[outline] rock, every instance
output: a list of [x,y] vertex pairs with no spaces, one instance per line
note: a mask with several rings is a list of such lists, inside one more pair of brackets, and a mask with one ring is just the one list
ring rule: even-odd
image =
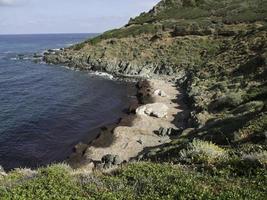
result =
[[163,97],[167,97],[167,94],[163,91],[159,89],[155,91],[154,90],[154,95]]
[[2,166],[0,166],[0,178],[7,175]]
[[114,165],[118,165],[122,163],[122,161],[118,155],[106,154],[108,155],[104,155],[101,160],[102,164],[104,164],[104,168],[109,168],[113,166]]
[[129,113],[134,113],[138,107],[139,105],[139,103],[137,99],[133,99],[135,100],[132,100],[128,109]]
[[136,114],[139,115],[144,115],[151,116],[159,118],[161,118],[165,117],[168,113],[168,109],[169,109],[165,104],[161,103],[154,103],[152,104],[148,104],[141,106],[140,107],[136,109]]
[[158,135],[163,137],[167,136],[171,136],[173,131],[173,129],[171,128],[167,128],[161,127],[157,133]]
[[123,162],[122,161],[118,155],[117,154],[114,158],[113,163],[113,165],[119,165]]
[[88,147],[89,146],[83,143],[81,143],[77,144],[74,148],[75,148],[75,153],[82,155],[83,155],[85,151]]
[[38,53],[34,53],[33,58],[42,58],[43,55]]
[[115,156],[110,154],[106,154],[108,155],[104,155],[101,160],[103,164],[104,163],[112,163],[114,159]]

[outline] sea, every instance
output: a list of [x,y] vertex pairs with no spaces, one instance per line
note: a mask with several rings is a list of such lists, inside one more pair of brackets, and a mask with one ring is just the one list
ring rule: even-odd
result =
[[133,84],[113,80],[108,76],[100,76],[89,72],[72,70],[64,66],[59,66],[49,65],[34,58],[34,54],[41,54],[48,49],[54,49],[63,48],[85,40],[97,34],[39,34],[37,35],[0,35],[0,165],[6,170],[10,170],[16,168],[34,168],[66,160],[72,152],[75,145],[80,142],[87,142],[95,138],[101,127],[117,122],[124,113],[134,95],[135,90]]

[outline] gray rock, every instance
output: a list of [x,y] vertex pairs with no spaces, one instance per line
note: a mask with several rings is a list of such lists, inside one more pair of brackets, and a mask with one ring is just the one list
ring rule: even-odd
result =
[[119,165],[123,162],[117,154],[114,158],[113,163],[113,165]]
[[106,155],[104,155],[101,160],[102,162],[102,163],[106,164],[107,163],[113,163],[113,161],[115,157],[114,155],[108,154]]
[[169,109],[165,104],[161,103],[155,103],[151,104],[148,104],[141,106],[140,107],[136,109],[136,114],[141,115],[153,116],[154,117],[161,118],[165,117],[168,113],[168,109]]
[[168,128],[160,127],[160,129],[155,133],[158,135],[163,137],[167,136],[171,136],[181,134],[181,133],[183,130],[183,128],[174,129],[172,128]]
[[101,161],[104,166],[104,168],[109,168],[113,166],[118,165],[122,163],[122,161],[118,155],[106,154],[108,155],[104,155],[101,160]]
[[75,153],[82,155],[83,155],[86,150],[88,147],[88,145],[83,143],[81,143],[77,144],[74,148],[75,148]]

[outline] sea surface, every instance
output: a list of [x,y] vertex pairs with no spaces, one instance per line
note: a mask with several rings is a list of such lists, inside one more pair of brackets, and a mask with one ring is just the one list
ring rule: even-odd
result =
[[7,170],[19,167],[28,167],[33,168],[66,159],[72,151],[75,144],[89,139],[93,139],[98,129],[103,126],[117,121],[127,107],[131,98],[134,93],[134,88],[132,85],[108,79],[85,72],[75,71],[66,68],[62,66],[55,66],[33,61],[33,54],[37,52],[41,53],[47,49],[66,47],[94,36],[94,34],[53,34],[49,35],[0,35],[0,164]]

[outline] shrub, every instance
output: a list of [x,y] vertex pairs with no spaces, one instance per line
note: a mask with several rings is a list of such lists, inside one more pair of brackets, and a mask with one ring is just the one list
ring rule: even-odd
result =
[[48,200],[52,199],[59,200],[121,200],[155,200],[192,199],[196,200],[205,199],[265,199],[266,195],[265,191],[266,179],[266,171],[253,177],[247,178],[246,177],[226,178],[222,176],[211,176],[208,174],[198,173],[193,170],[190,171],[180,166],[168,164],[157,164],[149,162],[141,162],[127,165],[109,174],[104,174],[97,172],[89,175],[72,173],[72,169],[65,165],[55,165],[45,168],[39,169],[37,175],[31,179],[25,181],[8,187],[0,184],[0,200]]
[[228,93],[221,97],[216,100],[210,104],[209,109],[212,111],[220,111],[229,108],[233,108],[241,104],[243,100],[242,97],[242,92],[238,91],[240,92],[234,92]]
[[[259,134],[263,134],[267,129],[267,114],[260,114],[253,119],[244,124],[243,127],[238,130],[235,134],[238,140],[248,140],[252,141],[253,137],[257,136]],[[262,141],[254,141],[257,142],[264,142],[264,140],[260,140]]]
[[6,200],[36,200],[34,199],[44,200],[57,199],[55,200],[66,199],[78,199],[81,195],[81,191],[75,181],[71,175],[71,169],[67,166],[63,164],[59,164],[57,165],[53,165],[46,168],[42,168],[38,170],[38,174],[33,178],[29,179],[21,179],[21,181],[17,181],[12,184],[8,187],[2,188],[0,186],[0,195],[1,199]]
[[245,104],[241,105],[232,111],[233,114],[245,114],[253,112],[257,112],[262,110],[264,106],[264,102],[260,101],[252,101],[250,102],[249,102]]
[[262,167],[263,167],[267,168],[267,151],[263,151],[261,152],[249,154],[246,154],[242,156],[242,160],[245,161],[249,162],[254,163]]
[[210,164],[214,164],[227,157],[227,152],[223,149],[216,145],[210,142],[198,140],[193,140],[193,142],[188,145],[187,149],[184,149],[180,151],[180,155],[179,155],[182,161],[183,160],[192,163],[199,163]]
[[84,42],[82,43],[80,43],[75,45],[71,47],[73,50],[78,50],[76,51],[80,50],[85,47],[86,43]]

